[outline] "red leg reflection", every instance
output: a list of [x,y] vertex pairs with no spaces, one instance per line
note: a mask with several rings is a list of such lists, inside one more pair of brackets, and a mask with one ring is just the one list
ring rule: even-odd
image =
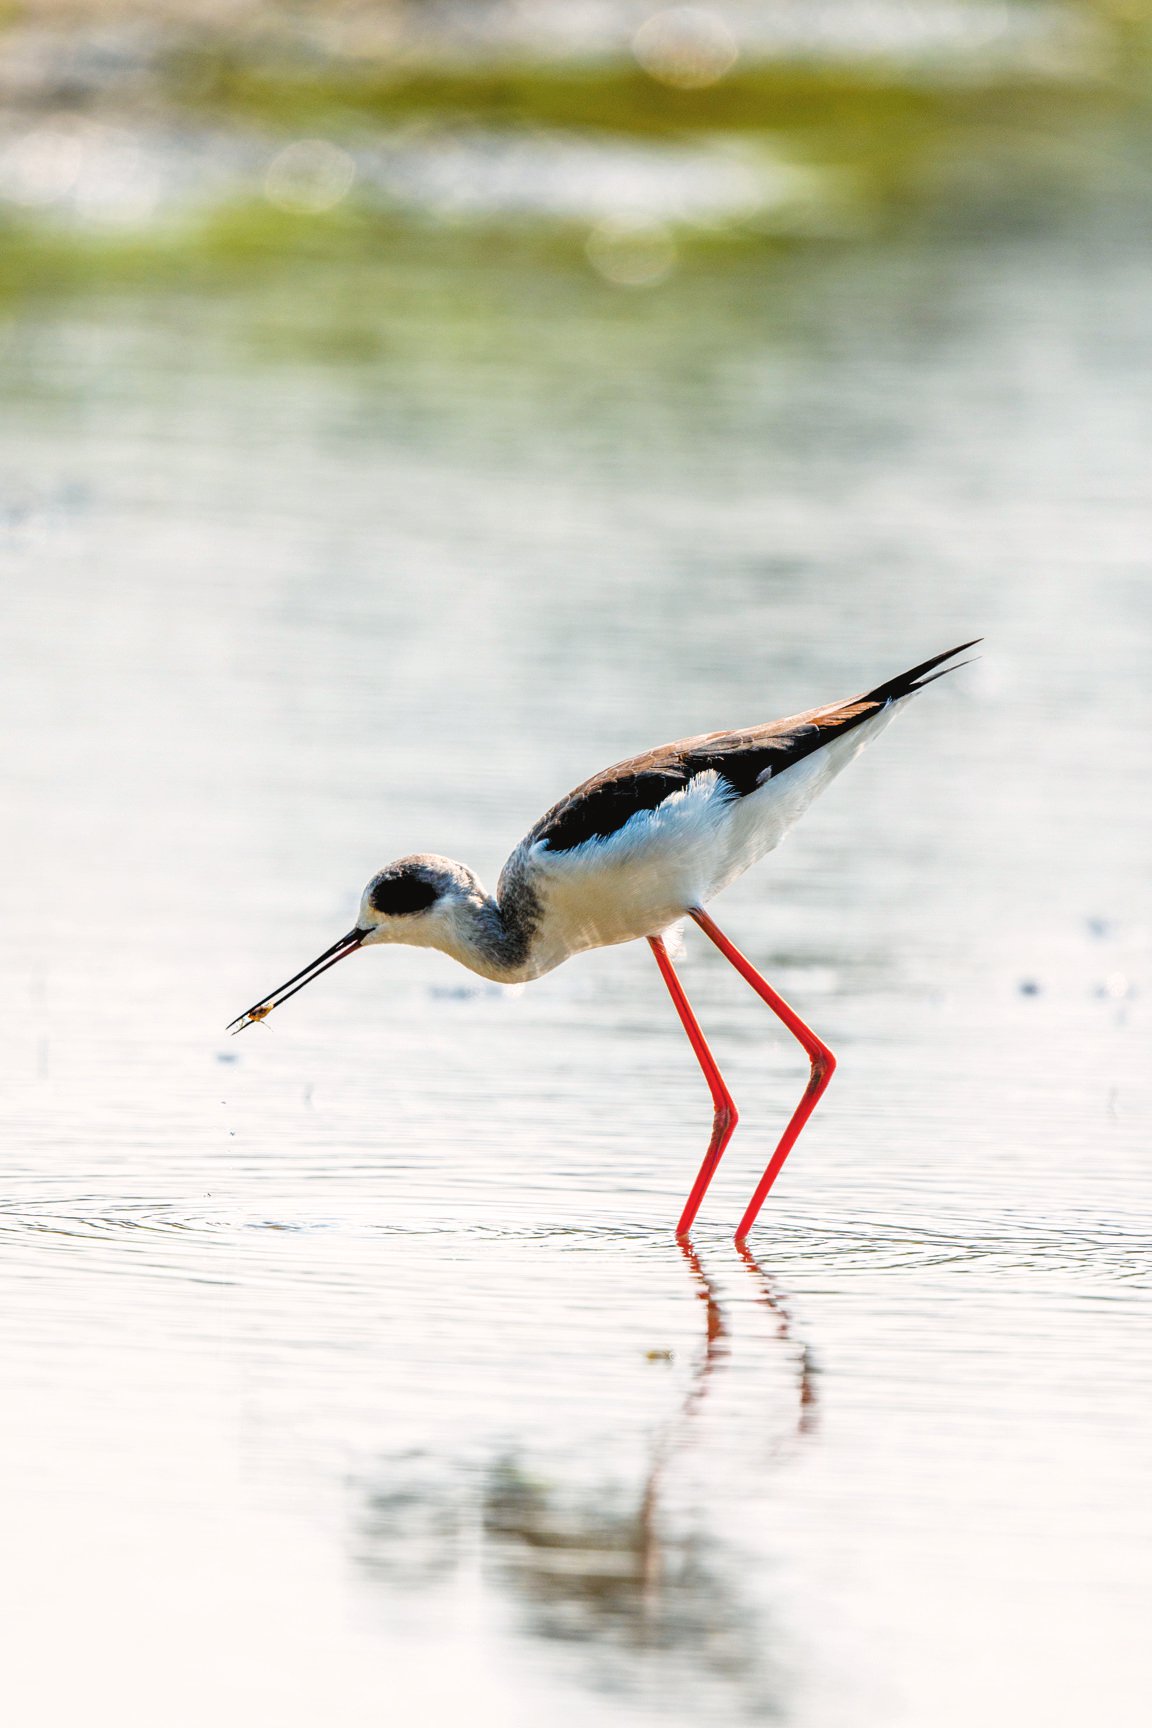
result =
[[737,1229],[736,1240],[741,1243],[746,1239],[772,1186],[790,1151],[829,1082],[836,1065],[833,1054],[733,945],[703,909],[695,909],[691,914],[694,920],[803,1046],[812,1064],[808,1085],[784,1132]]
[[777,1338],[791,1344],[795,1351],[798,1365],[798,1385],[799,1413],[797,1432],[800,1437],[813,1432],[817,1425],[816,1369],[808,1345],[794,1336],[791,1313],[770,1276],[755,1258],[745,1241],[739,1241],[736,1246],[739,1255],[758,1285],[762,1301],[777,1319]]

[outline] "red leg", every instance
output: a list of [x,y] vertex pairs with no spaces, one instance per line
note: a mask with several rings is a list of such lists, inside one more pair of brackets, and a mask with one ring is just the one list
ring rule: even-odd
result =
[[811,1061],[811,1073],[805,1093],[793,1114],[759,1183],[736,1232],[737,1243],[745,1241],[773,1184],[791,1149],[825,1089],[836,1066],[835,1057],[724,935],[706,912],[698,908],[690,914],[699,926],[804,1047]]
[[714,1104],[714,1123],[709,1147],[678,1224],[677,1237],[684,1238],[692,1226],[706,1191],[737,1124],[738,1113],[669,957],[662,937],[649,937],[649,942],[678,1014],[706,1079]]

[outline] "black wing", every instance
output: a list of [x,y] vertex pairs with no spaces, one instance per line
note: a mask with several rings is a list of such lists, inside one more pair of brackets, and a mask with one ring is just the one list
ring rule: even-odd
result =
[[712,733],[668,744],[608,768],[580,785],[547,812],[526,837],[526,846],[543,843],[553,852],[567,851],[591,839],[610,837],[638,812],[652,810],[702,772],[716,770],[734,798],[747,795],[759,785],[880,712],[883,707],[924,687],[945,672],[933,670],[975,643],[969,642],[939,655],[853,699],[745,730]]

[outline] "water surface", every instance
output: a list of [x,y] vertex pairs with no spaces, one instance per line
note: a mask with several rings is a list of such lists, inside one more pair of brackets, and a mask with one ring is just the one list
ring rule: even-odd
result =
[[[62,300],[8,316],[0,458],[8,891],[3,910],[6,1173],[0,1210],[7,1689],[24,1721],[368,1723],[387,1715],[583,1723],[966,1724],[1133,1719],[1148,1692],[1151,1571],[1147,989],[1150,440],[1148,244],[1130,222],[1101,219],[1098,234],[1045,232],[692,270],[637,298],[567,273],[487,265],[452,283],[413,263],[352,275],[302,268],[241,293]],[[715,912],[841,1057],[835,1084],[777,1186],[745,1260],[729,1235],[804,1080],[799,1052],[694,932],[682,968],[744,1116],[686,1256],[670,1234],[707,1136],[707,1094],[643,947],[586,956],[519,994],[484,985],[428,953],[371,952],[236,1041],[223,1022],[346,929],[367,875],[413,848],[462,856],[492,881],[510,845],[570,783],[636,748],[846,695],[977,632],[986,658],[931,690]]]

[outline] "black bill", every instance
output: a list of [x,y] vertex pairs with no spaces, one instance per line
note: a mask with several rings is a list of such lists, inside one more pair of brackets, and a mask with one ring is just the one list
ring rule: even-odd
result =
[[368,932],[354,928],[302,970],[267,995],[230,1023],[227,1029],[235,1033],[265,1018],[269,1013],[334,965],[358,950]]

